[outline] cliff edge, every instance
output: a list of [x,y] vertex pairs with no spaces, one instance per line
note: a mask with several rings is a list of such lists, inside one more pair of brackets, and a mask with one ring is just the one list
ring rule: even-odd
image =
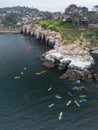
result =
[[98,80],[97,76],[98,75],[93,72],[93,67],[95,63],[93,58],[90,54],[90,48],[89,50],[90,42],[83,37],[83,34],[80,35],[82,36],[78,39],[74,41],[67,40],[63,40],[61,34],[58,32],[50,30],[51,29],[46,30],[43,28],[38,24],[32,24],[34,23],[28,25],[24,25],[21,31],[23,33],[30,36],[40,40],[41,41],[45,41],[45,43],[52,47],[52,49],[41,56],[41,60],[43,61],[43,65],[47,68],[51,68],[57,66],[58,68],[58,70],[65,70],[65,72],[61,77],[60,75],[60,79],[66,79],[66,78],[70,80],[70,81],[74,81],[81,80],[90,82],[92,81],[96,81]]

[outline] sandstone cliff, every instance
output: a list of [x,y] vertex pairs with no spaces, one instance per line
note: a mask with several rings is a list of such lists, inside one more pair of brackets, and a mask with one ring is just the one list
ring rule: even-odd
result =
[[[53,49],[47,52],[41,56],[42,62],[43,60],[43,65],[48,68],[51,68],[55,66],[58,66],[58,69],[61,70],[65,70],[64,76],[59,77],[63,79],[67,78],[71,81],[81,80],[90,81],[88,82],[95,80],[96,82],[97,78],[96,74],[93,73],[93,71],[90,71],[92,68],[94,64],[94,60],[92,56],[91,57],[89,48],[90,42],[83,38],[83,35],[81,35],[81,37],[75,41],[63,41],[63,40],[59,32],[52,31],[50,30],[46,30],[39,25],[37,24],[31,24],[27,25],[24,25],[22,29],[22,32],[28,35],[31,35],[31,37],[35,37],[35,38],[40,40],[41,41],[45,40],[45,42],[49,45],[53,47]],[[64,44],[65,43],[67,44]]]

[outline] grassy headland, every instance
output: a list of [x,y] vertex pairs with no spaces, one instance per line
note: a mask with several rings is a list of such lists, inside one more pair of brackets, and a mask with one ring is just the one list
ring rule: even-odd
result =
[[71,40],[73,41],[79,38],[81,34],[82,31],[83,33],[85,38],[89,40],[89,42],[90,40],[92,44],[93,42],[95,46],[98,46],[98,31],[97,29],[91,30],[87,28],[82,27],[81,29],[79,26],[79,28],[74,25],[74,24],[66,22],[64,22],[61,20],[36,20],[34,21],[33,22],[33,23],[38,24],[40,24],[43,28],[47,30],[48,29],[52,29],[50,30],[56,31],[60,33],[64,41],[65,40]]
[[59,32],[64,40],[67,39],[68,39],[68,35],[70,35],[66,33],[66,30],[75,29],[75,26],[71,23],[65,23],[60,20],[37,20],[33,22],[36,24],[40,24],[43,28],[47,30],[48,29]]

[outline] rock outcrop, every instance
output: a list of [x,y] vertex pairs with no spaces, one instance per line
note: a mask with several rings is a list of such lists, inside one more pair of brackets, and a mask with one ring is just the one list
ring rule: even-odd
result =
[[94,74],[92,70],[94,65],[94,60],[92,56],[90,54],[90,50],[89,48],[90,42],[83,38],[83,35],[81,35],[81,37],[72,43],[69,43],[69,41],[66,42],[68,43],[66,44],[63,43],[67,41],[64,41],[63,41],[61,36],[59,32],[52,31],[50,30],[46,30],[39,25],[37,24],[32,24],[28,25],[24,25],[22,31],[24,33],[42,41],[44,40],[46,44],[47,44],[53,47],[53,49],[47,52],[41,56],[41,60],[43,61],[43,65],[47,68],[52,68],[56,66],[58,67],[58,70],[65,70],[65,72],[61,77],[60,75],[60,79],[66,79],[66,78],[70,80],[71,81],[81,80],[90,82],[93,81],[97,81],[98,79],[96,74]]
[[46,30],[43,28],[38,24],[31,24],[27,25],[24,25],[22,29],[22,32],[28,35],[34,36],[35,38],[40,40],[41,41],[45,40],[46,44],[47,44],[55,48],[57,48],[61,46],[62,44],[62,38],[60,34],[60,33],[54,31],[48,30]]

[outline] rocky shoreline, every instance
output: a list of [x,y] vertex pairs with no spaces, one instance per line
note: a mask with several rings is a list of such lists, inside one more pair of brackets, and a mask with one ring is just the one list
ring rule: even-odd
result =
[[3,34],[7,33],[18,34],[20,34],[20,31],[1,31],[0,29],[0,34],[1,34],[5,33]]
[[8,27],[0,26],[0,34],[6,33],[10,33],[17,34],[18,33],[19,35],[21,28],[19,27]]
[[21,33],[28,35],[32,37],[34,37],[42,42],[44,41],[45,43],[46,44],[52,47],[52,49],[44,54],[42,55],[40,59],[43,61],[43,65],[47,68],[52,68],[56,66],[58,67],[58,70],[63,70],[66,72],[61,76],[58,78],[63,79],[67,79],[70,81],[75,81],[80,80],[90,82],[94,81],[98,81],[97,73],[96,75],[93,71],[93,68],[95,63],[93,57],[91,56],[89,46],[90,46],[90,42],[86,40],[83,36],[83,34],[81,34],[81,37],[75,41],[64,41],[61,36],[59,32],[52,31],[50,30],[46,30],[39,25],[37,24],[31,24],[27,25],[24,25],[21,31]]

